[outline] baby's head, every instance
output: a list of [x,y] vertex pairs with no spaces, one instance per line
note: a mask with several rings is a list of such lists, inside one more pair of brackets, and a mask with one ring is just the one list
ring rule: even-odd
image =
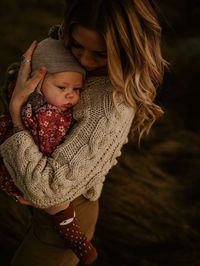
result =
[[32,76],[38,70],[41,65],[44,65],[47,69],[47,73],[45,77],[41,86],[40,90],[44,96],[46,98],[47,102],[57,107],[63,111],[67,109],[68,107],[73,106],[79,101],[80,95],[80,91],[82,87],[85,76],[85,71],[79,64],[70,52],[63,45],[62,41],[48,38],[39,43],[37,47],[34,52],[32,60]]

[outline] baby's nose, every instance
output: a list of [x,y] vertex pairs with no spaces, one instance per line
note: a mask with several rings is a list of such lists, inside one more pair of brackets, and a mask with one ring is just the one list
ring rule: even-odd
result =
[[74,93],[72,92],[67,92],[65,95],[66,98],[73,98],[74,97]]

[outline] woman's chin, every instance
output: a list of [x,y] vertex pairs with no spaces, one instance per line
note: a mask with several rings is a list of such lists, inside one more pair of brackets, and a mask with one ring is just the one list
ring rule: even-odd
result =
[[108,75],[108,70],[106,66],[102,67],[94,69],[86,68],[87,74],[87,76],[103,76]]

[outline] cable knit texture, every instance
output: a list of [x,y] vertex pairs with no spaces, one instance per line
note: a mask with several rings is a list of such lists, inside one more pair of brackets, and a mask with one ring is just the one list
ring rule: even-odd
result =
[[116,107],[114,107],[112,96],[112,87],[110,81],[107,77],[93,77],[86,80],[82,93],[80,103],[74,107],[74,117],[78,122],[61,145],[56,148],[51,157],[44,156],[39,150],[28,131],[24,130],[15,134],[6,140],[0,147],[0,152],[6,166],[15,183],[23,193],[26,198],[31,201],[36,207],[45,208],[58,205],[66,201],[70,202],[82,194],[88,199],[93,201],[99,198],[106,175],[111,168],[117,163],[116,158],[122,155],[120,151],[123,145],[128,141],[127,137],[134,117],[134,109],[126,106],[123,102],[123,98],[119,95],[116,100]]

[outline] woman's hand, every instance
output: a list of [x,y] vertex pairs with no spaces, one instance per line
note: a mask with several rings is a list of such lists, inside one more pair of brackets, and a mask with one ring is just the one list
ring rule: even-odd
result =
[[16,202],[18,202],[23,205],[33,206],[32,203],[21,196],[15,196],[14,198]]
[[28,77],[30,76],[31,68],[31,61],[33,53],[37,45],[37,41],[34,41],[25,53],[23,57],[23,61],[21,64],[19,71],[17,80],[16,85],[11,98],[9,107],[10,115],[11,115],[14,126],[20,126],[22,125],[21,118],[21,109],[22,105],[26,102],[28,97],[37,87],[40,82],[44,77],[46,73],[46,70],[44,66],[41,66],[40,68],[32,78]]

